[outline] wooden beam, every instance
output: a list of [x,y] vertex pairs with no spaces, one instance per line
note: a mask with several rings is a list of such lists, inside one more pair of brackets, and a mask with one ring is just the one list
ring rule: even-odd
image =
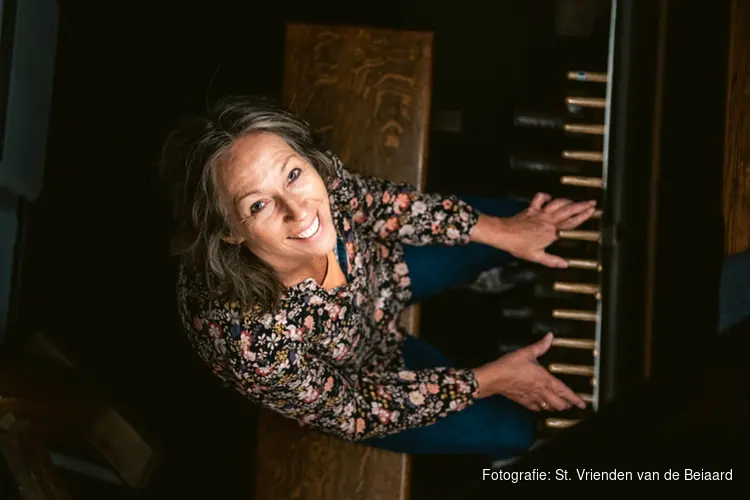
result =
[[[24,347],[26,352],[38,362],[24,360],[12,365],[6,362],[0,366],[0,388],[5,396],[0,397],[0,415],[5,411],[12,411],[34,422],[36,430],[44,437],[65,434],[69,437],[74,434],[87,440],[107,461],[128,486],[135,489],[144,488],[148,483],[157,465],[163,457],[163,452],[157,441],[135,425],[125,412],[110,400],[103,400],[87,380],[78,373],[78,364],[74,355],[59,342],[38,331]],[[69,381],[60,387],[63,380]]]
[[34,427],[35,435],[40,439],[53,439],[63,436],[81,436],[87,427],[93,422],[97,415],[105,406],[104,402],[82,384],[79,376],[67,368],[41,363],[17,353],[0,357],[0,416],[11,413],[18,419],[30,422]]
[[0,451],[14,478],[20,494],[24,500],[70,500],[71,498],[67,487],[43,445],[33,432],[33,427],[23,420],[18,420],[11,414],[6,414],[2,419],[0,437]]
[[118,408],[111,406],[102,412],[87,430],[85,437],[89,442],[108,462],[129,487],[136,489],[146,488],[156,467],[160,463],[164,453],[153,438],[140,429]]
[[743,0],[731,0],[731,16],[728,91],[726,112],[727,111],[724,176],[724,191],[723,206],[725,225],[725,253],[729,255],[750,249],[750,2]]
[[24,344],[24,351],[36,359],[73,370],[77,369],[79,363],[69,350],[63,346],[59,338],[54,340],[46,334],[35,330]]
[[[433,35],[429,33],[343,27],[291,24],[287,27],[283,98],[286,105],[309,121],[326,146],[332,149],[353,170],[399,182],[408,182],[423,190],[425,184],[432,65]],[[409,497],[410,459],[405,455],[374,449],[332,438],[301,428],[295,423],[263,409],[260,416],[258,472],[256,497],[261,498],[403,500]],[[414,334],[418,333],[418,308],[410,308],[403,317],[404,325]]]

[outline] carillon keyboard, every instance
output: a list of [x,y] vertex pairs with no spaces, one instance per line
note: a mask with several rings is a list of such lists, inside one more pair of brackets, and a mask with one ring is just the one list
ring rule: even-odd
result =
[[[721,211],[723,144],[728,8],[719,5],[707,10],[675,1],[629,2],[613,0],[600,29],[578,44],[543,76],[539,100],[532,99],[514,109],[509,193],[530,201],[537,191],[576,201],[597,200],[597,213],[576,230],[562,231],[548,252],[567,258],[568,269],[553,269],[520,261],[504,270],[504,281],[517,284],[521,298],[517,304],[504,302],[501,315],[504,328],[499,341],[500,354],[534,342],[550,331],[556,335],[553,346],[539,361],[589,403],[587,409],[542,412],[541,428],[552,437],[601,411],[605,405],[628,395],[654,374],[690,369],[717,320],[718,272],[723,254]],[[688,27],[703,18],[707,34],[705,41],[695,41]],[[698,87],[712,92],[695,93]]]

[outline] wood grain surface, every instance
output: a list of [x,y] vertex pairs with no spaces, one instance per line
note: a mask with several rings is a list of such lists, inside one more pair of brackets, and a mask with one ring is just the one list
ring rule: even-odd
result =
[[287,29],[283,98],[288,107],[306,117],[327,146],[333,149],[350,168],[364,173],[423,186],[429,117],[432,53],[432,34],[426,33],[316,26],[292,24]]
[[731,19],[726,132],[726,155],[724,169],[724,188],[725,250],[728,255],[750,249],[750,2],[743,0],[733,0],[731,7]]
[[[432,63],[432,34],[428,33],[298,24],[289,24],[286,36],[283,100],[286,106],[308,120],[325,145],[338,154],[350,169],[400,182],[408,182],[423,190],[425,175]],[[294,422],[263,409],[259,422],[258,469],[256,499],[355,500],[399,500],[408,498],[410,459],[405,455],[374,449],[332,438],[300,427]],[[404,315],[404,324],[415,335],[418,331],[418,308],[409,308]]]

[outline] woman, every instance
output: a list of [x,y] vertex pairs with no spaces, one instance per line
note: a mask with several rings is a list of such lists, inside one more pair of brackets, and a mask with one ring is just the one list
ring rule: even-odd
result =
[[307,123],[265,102],[246,98],[230,98],[219,103],[206,117],[193,120],[171,134],[163,150],[162,171],[172,191],[177,227],[174,250],[182,259],[178,291],[180,313],[192,344],[216,376],[253,401],[320,431],[348,440],[406,453],[483,453],[499,459],[518,455],[534,443],[533,411],[584,406],[584,401],[535,362],[551,345],[551,335],[534,345],[473,369],[453,367],[437,350],[405,332],[398,323],[402,309],[448,287],[471,282],[479,273],[513,257],[561,268],[566,261],[545,252],[560,230],[575,228],[594,214],[594,202],[576,203],[539,194],[525,210],[511,202],[488,202],[488,213],[456,197],[419,193],[413,187],[361,176],[346,169],[334,155],[315,149]]

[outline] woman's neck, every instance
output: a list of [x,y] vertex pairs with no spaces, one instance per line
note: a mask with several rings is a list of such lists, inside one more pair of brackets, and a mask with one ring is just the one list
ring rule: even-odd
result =
[[294,269],[285,271],[283,274],[280,274],[281,281],[287,286],[291,287],[311,278],[315,280],[319,285],[323,285],[327,275],[330,264],[330,255],[314,257],[308,262],[299,266]]

